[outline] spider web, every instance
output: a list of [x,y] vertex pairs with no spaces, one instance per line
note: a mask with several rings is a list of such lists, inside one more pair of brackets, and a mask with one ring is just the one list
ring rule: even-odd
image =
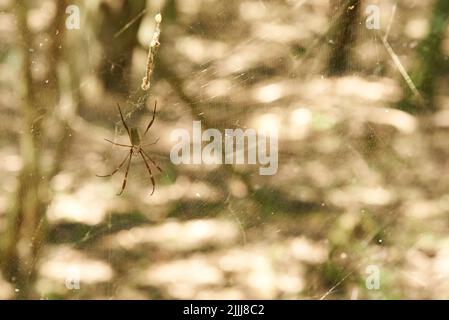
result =
[[[220,67],[225,59],[231,57],[247,47],[265,44],[268,40],[263,37],[252,37],[239,42],[227,49],[222,58],[207,60],[185,72],[178,72],[178,77],[190,83],[198,84],[199,89],[190,93],[189,100],[183,100],[172,103],[175,108],[184,110],[186,116],[191,116],[193,120],[203,120],[208,117],[215,118],[220,118],[221,108],[221,101],[215,96],[205,96],[204,92],[213,80],[220,78]],[[298,68],[289,72],[289,78],[295,78],[301,81],[308,81],[323,69],[323,59],[314,59],[313,57],[327,51],[330,39],[329,29],[321,34],[317,34],[314,41],[306,48],[305,54],[295,57]],[[209,212],[210,203],[208,200],[202,200],[201,193],[195,190],[196,183],[205,183],[211,186],[222,185],[223,176],[206,174],[195,169],[189,176],[191,182],[192,192],[198,196],[188,209],[181,206],[176,216],[187,219],[192,218],[192,212]],[[241,234],[241,241],[245,246],[248,240],[247,230],[260,224],[251,221],[246,210],[235,205],[236,198],[226,189],[224,212],[238,224]],[[376,66],[374,70],[374,75],[380,75],[382,66],[386,61],[385,57],[385,43],[380,40],[383,36],[381,31],[367,30],[363,23],[364,21],[361,17],[357,32],[359,39],[370,42],[376,53]],[[126,106],[127,110],[125,118],[129,119],[144,108],[150,96],[155,99],[159,94],[157,85],[142,96],[140,88],[133,91],[127,101]],[[235,128],[241,123],[246,127],[247,121],[244,116],[253,110],[246,110],[252,105],[234,100],[232,95],[227,97],[228,105],[234,105],[233,110],[226,117],[224,126],[230,127],[229,124]],[[232,81],[226,92],[251,90],[251,81],[257,81],[257,76],[253,70],[243,70],[231,76]],[[343,273],[339,280],[318,298],[323,299],[336,292],[345,282],[349,280],[355,271],[353,269]],[[287,23],[298,17],[288,12],[270,17],[266,24]],[[207,23],[203,22],[201,26],[194,25],[197,36],[206,38],[210,37]],[[364,76],[363,69],[358,63],[351,60],[348,67],[352,70],[354,76]],[[149,180],[145,175],[141,174],[129,178],[129,183],[135,183],[136,178],[142,186],[148,184]],[[120,122],[116,120],[114,136],[116,140],[125,133]],[[292,7],[299,11],[308,1],[298,1],[293,3]],[[389,232],[389,222],[379,228],[378,232],[385,234]],[[362,250],[370,245],[375,237],[374,235],[363,242]],[[362,161],[368,166],[364,158],[350,142],[346,142],[359,156]],[[329,22],[331,27],[338,18],[339,13]],[[156,76],[158,72],[158,58],[156,58]],[[195,109],[189,104],[195,104],[201,108]],[[163,104],[160,109],[160,113],[165,113]],[[360,262],[355,269],[360,268],[364,262]],[[399,69],[398,62],[394,60],[395,66]],[[363,177],[354,177],[359,180]],[[169,92],[174,91],[173,86]],[[181,175],[183,169],[179,168]],[[260,1],[261,6],[265,5]],[[377,141],[382,144],[382,140]]]
[[[308,0],[300,0],[279,4],[281,10],[271,12],[257,27],[287,25],[300,26],[308,35],[291,42],[273,39],[272,35],[248,32],[242,25],[246,23],[232,20],[218,27],[215,21],[207,20],[185,22],[181,31],[197,40],[200,46],[213,41],[224,43],[224,49],[217,55],[201,52],[206,57],[201,59],[193,54],[178,49],[176,40],[169,39],[171,29],[161,28],[167,42],[161,41],[161,49],[158,53],[150,91],[141,91],[140,83],[131,77],[121,80],[132,88],[121,106],[128,124],[140,128],[142,134],[150,118],[154,99],[159,101],[155,124],[146,139],[161,136],[161,142],[149,152],[164,169],[163,174],[153,171],[156,181],[156,192],[164,195],[157,201],[150,197],[151,183],[143,162],[135,156],[132,162],[124,199],[135,204],[134,210],[141,210],[142,206],[149,212],[154,208],[164,206],[168,217],[182,222],[192,219],[211,219],[223,217],[235,222],[239,231],[239,243],[244,249],[259,240],[268,246],[271,239],[278,239],[270,233],[271,224],[279,223],[275,216],[285,213],[283,204],[260,200],[260,193],[270,199],[277,193],[291,195],[299,192],[295,185],[308,184],[299,173],[295,180],[285,176],[284,168],[293,164],[303,171],[309,159],[284,136],[280,136],[279,171],[285,182],[276,176],[262,179],[252,169],[233,167],[209,168],[171,165],[168,154],[167,137],[172,129],[191,124],[192,120],[201,120],[222,129],[227,128],[249,128],[252,124],[251,119],[265,113],[274,114],[280,118],[281,126],[289,121],[283,115],[300,105],[313,110],[315,103],[313,98],[299,96],[298,100],[288,100],[285,93],[269,102],[256,101],[252,97],[272,82],[286,83],[286,88],[293,83],[312,83],[318,78],[324,79],[328,52],[332,41],[330,30],[337,20],[338,14],[326,21],[330,27],[326,29],[306,22],[316,9]],[[375,53],[374,65],[367,69],[357,58],[349,61],[351,76],[360,78],[389,76],[400,79],[413,90],[413,85],[392,45],[383,40],[384,35],[395,36],[393,13],[386,30],[378,31],[366,29],[362,12],[357,28],[358,39],[355,48],[367,43]],[[354,266],[340,268],[338,277],[332,279],[325,289],[309,297],[326,299],[334,294],[345,297],[345,286],[358,281],[359,271],[371,257],[367,256],[358,260]],[[331,155],[329,161],[336,164],[347,161],[348,152],[365,168],[372,168],[370,147],[361,147],[349,140],[344,128],[335,130],[343,146],[341,151]],[[390,234],[395,222],[394,218],[383,218],[372,233],[359,240],[357,251],[364,251]],[[92,227],[81,240],[74,242],[70,247],[81,248],[99,235],[128,227],[127,222],[115,221],[110,213],[106,225],[100,228]],[[125,149],[110,145],[101,160],[108,172],[112,171],[126,154]],[[128,144],[127,136],[114,105],[109,128],[113,141]],[[339,213],[332,212],[332,207],[316,228],[320,229],[338,223]],[[237,180],[247,188],[247,194],[240,198],[229,187],[229,180]],[[124,173],[123,169],[107,182],[119,191]],[[252,4],[262,12],[270,12],[272,2],[256,1]],[[325,190],[316,199],[324,209],[331,206]],[[275,233],[292,236],[288,225],[278,224]],[[109,282],[108,296],[114,299],[118,285],[114,280]],[[170,75],[160,64],[160,54],[166,62],[173,58]],[[382,148],[387,148],[388,144],[373,129],[375,142]],[[225,69],[235,56],[242,66],[231,71]],[[353,171],[348,179],[357,183],[364,180],[363,175]],[[297,164],[289,151],[290,147],[305,162]],[[181,196],[174,195],[177,185],[187,189]],[[298,227],[293,236],[311,233]],[[315,144],[313,140],[297,140],[293,143]],[[139,14],[152,19],[152,12],[145,10]],[[322,1],[320,15],[330,10]],[[111,264],[113,251],[106,249],[107,259]],[[395,212],[387,208],[382,213],[392,217]],[[270,56],[264,49],[271,46],[274,53]],[[396,7],[396,2],[390,1],[392,14]],[[97,73],[94,65],[89,69],[92,76]],[[258,233],[271,238],[267,240],[258,238]],[[371,217],[364,215],[360,221],[370,221]],[[275,217],[270,220],[265,217],[266,212]],[[143,77],[145,65],[139,70]],[[258,54],[269,59],[258,59]],[[87,40],[87,52],[91,46]],[[209,194],[218,194],[216,199]],[[252,56],[251,51],[260,52]],[[81,83],[79,90],[86,85]],[[112,138],[108,135],[100,138]]]

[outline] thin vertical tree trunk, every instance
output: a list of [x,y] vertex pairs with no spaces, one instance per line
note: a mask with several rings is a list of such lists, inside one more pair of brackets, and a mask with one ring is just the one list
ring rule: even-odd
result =
[[60,56],[60,45],[62,38],[66,4],[65,0],[58,0],[57,5],[57,11],[52,25],[49,31],[53,36],[52,43],[49,54],[54,66],[48,75],[48,85],[45,92],[38,92],[33,80],[31,72],[32,57],[29,49],[33,46],[31,33],[27,25],[28,8],[24,2],[17,4],[16,9],[19,30],[21,51],[21,73],[19,81],[22,98],[21,108],[23,123],[23,131],[20,137],[20,152],[23,163],[23,167],[18,178],[18,187],[7,216],[7,225],[0,252],[1,256],[0,265],[6,279],[15,284],[17,298],[27,298],[32,297],[38,257],[46,237],[46,209],[49,202],[48,189],[49,178],[42,169],[42,151],[45,132],[42,127],[43,120],[54,108],[58,100],[58,84],[57,67]]
[[334,12],[333,17],[337,14],[337,19],[333,25],[330,34],[330,39],[331,49],[327,67],[328,75],[333,76],[341,75],[346,73],[349,71],[351,62],[351,51],[354,45],[356,38],[357,22],[359,18],[360,7],[361,5],[360,0],[333,0],[333,7]]
[[41,131],[41,112],[36,105],[36,93],[33,86],[31,71],[31,57],[28,48],[31,47],[31,35],[27,25],[27,9],[24,4],[18,4],[16,10],[22,49],[21,73],[19,82],[21,86],[22,103],[21,108],[23,119],[23,133],[20,137],[20,150],[23,162],[23,167],[19,176],[19,185],[17,191],[7,218],[7,226],[4,239],[2,254],[2,269],[6,277],[10,281],[15,282],[19,290],[28,291],[24,288],[26,282],[24,278],[25,270],[22,269],[21,262],[22,256],[30,254],[30,243],[21,242],[21,238],[24,224],[29,226],[35,224],[35,218],[39,209],[40,149],[41,139],[40,135]]
[[132,58],[133,50],[137,44],[137,33],[140,25],[141,17],[124,31],[120,35],[118,39],[115,38],[117,32],[141,13],[145,8],[146,4],[145,0],[129,0],[117,2],[102,2],[100,7],[101,23],[99,27],[98,38],[103,50],[104,58],[99,68],[99,76],[108,91],[124,94],[128,94],[129,84],[129,74]]

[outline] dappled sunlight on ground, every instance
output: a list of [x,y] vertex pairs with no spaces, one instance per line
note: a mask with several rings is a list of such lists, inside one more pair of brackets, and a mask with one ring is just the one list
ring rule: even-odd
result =
[[178,252],[184,251],[199,250],[211,247],[219,247],[232,245],[236,242],[239,236],[239,230],[237,225],[229,221],[212,219],[205,219],[203,220],[193,220],[185,222],[179,222],[175,220],[165,222],[157,226],[138,227],[127,230],[121,231],[111,239],[105,239],[105,246],[108,242],[113,247],[120,247],[129,250],[141,245],[151,245],[156,246],[163,250]]
[[327,252],[324,246],[303,238],[298,238],[279,242],[259,244],[250,244],[246,246],[216,251],[209,254],[196,254],[188,258],[177,259],[150,266],[143,281],[147,285],[155,286],[170,296],[178,298],[196,298],[205,297],[203,290],[210,292],[217,292],[213,295],[223,300],[226,296],[220,297],[220,293],[229,294],[244,298],[264,299],[283,298],[291,298],[304,289],[305,283],[305,272],[308,265],[317,265],[324,262],[327,257]]
[[98,224],[105,219],[106,213],[116,205],[110,202],[114,199],[111,193],[113,186],[104,182],[98,182],[98,181],[83,185],[80,189],[73,193],[67,194],[58,194],[49,209],[48,217],[51,222],[66,221],[80,222],[92,225]]
[[67,286],[78,283],[79,287],[84,286],[88,288],[99,283],[106,283],[112,280],[114,272],[110,265],[104,261],[90,257],[84,253],[67,246],[60,246],[47,249],[42,262],[39,268],[41,278],[38,285],[39,288],[42,293],[51,292],[58,292],[62,293],[68,289],[74,289]]

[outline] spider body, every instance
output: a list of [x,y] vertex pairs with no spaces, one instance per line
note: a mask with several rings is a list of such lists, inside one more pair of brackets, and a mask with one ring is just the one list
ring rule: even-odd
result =
[[130,141],[133,147],[140,147],[141,140],[139,132],[137,128],[131,127],[130,130],[131,134],[130,137]]
[[[117,171],[121,169],[127,161],[127,166],[121,190],[118,195],[122,194],[126,186],[127,180],[131,162],[133,156],[141,156],[149,173],[153,188],[152,189],[151,195],[155,192],[155,183],[154,179],[148,160],[161,172],[163,171],[156,162],[146,153],[142,147],[141,141],[141,137],[137,128],[133,127],[129,128],[125,121],[119,104],[117,104],[123,126],[124,126],[127,132],[130,143],[130,145],[116,143],[110,140],[106,139],[105,140],[115,145],[122,147],[129,148],[129,152],[125,159],[121,162],[119,166],[110,174],[106,175],[96,175],[102,177],[108,177],[114,175]],[[145,130],[144,135],[146,134],[154,122],[156,113],[157,102],[155,102],[152,120],[150,122]],[[157,140],[149,145],[155,144],[158,140]]]
[[134,156],[138,156],[143,150],[141,146],[141,139],[140,134],[137,128],[131,127],[130,130],[130,140],[132,147],[132,153]]

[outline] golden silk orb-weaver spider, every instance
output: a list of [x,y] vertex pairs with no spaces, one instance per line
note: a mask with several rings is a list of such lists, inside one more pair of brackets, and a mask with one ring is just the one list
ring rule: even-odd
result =
[[[150,195],[153,195],[155,188],[155,181],[149,164],[147,159],[161,172],[163,171],[159,166],[142,148],[145,144],[141,144],[141,138],[138,129],[133,127],[129,128],[125,121],[119,104],[117,102],[117,105],[120,115],[122,123],[127,132],[130,141],[130,145],[116,143],[110,140],[106,139],[105,140],[116,146],[129,148],[129,153],[125,158],[113,172],[107,175],[96,175],[99,177],[108,177],[113,175],[122,168],[127,161],[127,165],[124,178],[122,185],[121,190],[117,195],[121,195],[126,187],[127,179],[130,167],[131,161],[133,156],[141,156],[145,164],[150,176],[152,184],[152,191]],[[151,120],[145,130],[144,135],[146,134],[153,124],[155,119],[157,105],[157,101],[155,101],[153,115]],[[157,143],[159,139],[156,139],[156,141],[152,143],[145,145],[152,145]]]

